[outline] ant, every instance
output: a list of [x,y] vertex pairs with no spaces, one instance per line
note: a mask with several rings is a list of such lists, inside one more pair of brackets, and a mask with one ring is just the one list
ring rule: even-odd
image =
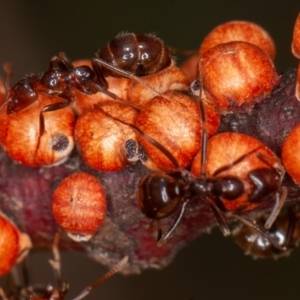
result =
[[[41,77],[34,75],[30,75],[16,83],[12,88],[8,89],[8,95],[5,103],[7,106],[7,114],[9,115],[23,110],[39,99],[41,92],[51,96],[57,96],[62,99],[62,101],[50,104],[43,107],[40,112],[40,136],[45,132],[44,117],[43,113],[61,109],[70,105],[71,102],[75,100],[75,96],[74,89],[89,95],[100,92],[105,94],[112,98],[117,98],[116,96],[108,91],[108,84],[99,66],[92,61],[92,67],[86,66],[81,66],[75,67],[65,53],[61,52],[58,55],[51,58],[48,69]],[[7,87],[12,75],[12,73],[6,65],[6,70],[8,74]]]
[[[296,205],[291,206],[285,211],[279,214],[279,215],[272,225],[266,232],[271,237],[280,245],[286,247],[286,251],[282,251],[271,244],[270,241],[252,228],[244,225],[239,226],[233,230],[233,235],[237,243],[245,252],[245,253],[250,255],[254,258],[272,258],[277,259],[283,256],[287,256],[299,244],[300,238],[300,225],[299,220],[300,216],[299,211],[300,207],[297,203]],[[255,223],[259,225],[263,224],[266,220],[266,216],[265,214],[255,220]]]
[[[4,300],[14,299],[47,300],[63,300],[69,288],[68,283],[62,280],[61,267],[61,263],[60,254],[58,248],[59,241],[61,236],[61,232],[57,232],[54,238],[52,249],[54,259],[48,260],[54,272],[55,277],[57,281],[58,288],[53,287],[52,285],[44,286],[29,286],[23,287],[10,295],[7,296],[2,288],[0,286],[0,298]],[[121,269],[125,266],[128,261],[128,256],[126,256],[121,260],[109,271],[91,284],[83,290],[80,294],[76,296],[73,300],[79,300],[85,298],[91,291],[93,289],[108,279],[115,274]],[[28,278],[27,274],[25,274],[24,278]]]
[[[231,235],[227,219],[231,217],[249,226],[266,238],[278,249],[285,252],[285,247],[281,246],[259,227],[235,213],[235,210],[231,210],[226,208],[225,200],[232,203],[247,193],[247,206],[258,205],[271,197],[275,197],[275,204],[271,213],[265,224],[266,229],[270,228],[280,211],[284,203],[287,193],[286,189],[280,186],[284,174],[284,170],[282,166],[274,167],[263,154],[259,153],[261,146],[239,157],[229,165],[225,165],[217,170],[209,177],[206,170],[207,158],[207,150],[208,136],[206,126],[206,114],[201,95],[202,91],[202,85],[200,80],[191,88],[196,89],[198,85],[199,90],[198,102],[201,114],[202,130],[201,167],[200,176],[196,177],[186,169],[182,169],[173,155],[168,150],[155,140],[143,133],[140,129],[133,125],[127,124],[147,139],[155,146],[173,163],[175,171],[167,173],[159,172],[154,172],[141,179],[137,193],[137,199],[138,205],[145,216],[152,220],[158,221],[158,234],[157,239],[159,246],[167,240],[178,226],[185,212],[187,204],[190,202],[199,200],[209,206],[217,221],[224,236]],[[265,167],[260,167],[251,171],[247,174],[247,181],[231,175],[222,176],[221,174],[242,162],[251,155],[256,155],[259,161],[265,165]],[[140,80],[134,75],[127,71],[122,70],[100,59],[95,59],[95,61],[104,67],[135,80]],[[166,218],[175,213],[178,209],[180,211],[172,225],[163,236],[160,220]],[[240,212],[246,211],[248,207],[243,207]],[[250,184],[250,192],[245,192]]]

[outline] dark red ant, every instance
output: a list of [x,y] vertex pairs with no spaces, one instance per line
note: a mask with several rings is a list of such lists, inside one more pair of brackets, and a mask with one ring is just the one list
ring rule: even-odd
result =
[[[8,115],[19,112],[29,106],[34,102],[37,101],[41,93],[49,95],[57,96],[63,100],[60,102],[52,103],[43,107],[40,112],[40,132],[41,136],[45,132],[44,119],[43,115],[45,112],[58,110],[68,106],[71,102],[75,100],[75,96],[74,89],[89,95],[99,92],[107,94],[110,97],[116,99],[116,96],[108,91],[108,84],[98,64],[97,64],[92,61],[92,68],[88,66],[82,66],[74,67],[72,63],[65,53],[62,52],[57,56],[52,57],[47,71],[40,77],[33,75],[28,76],[16,83],[13,87],[9,89],[5,104],[7,105],[7,113]],[[11,76],[11,72],[9,72],[9,79]]]
[[[175,171],[171,173],[154,172],[143,178],[140,182],[137,194],[138,205],[142,212],[150,219],[158,221],[158,243],[160,244],[167,240],[179,224],[184,214],[187,204],[192,201],[197,200],[202,201],[209,206],[220,226],[221,230],[226,237],[230,234],[227,218],[232,217],[251,227],[268,239],[277,248],[283,251],[286,250],[273,240],[262,230],[257,226],[243,218],[226,208],[225,200],[233,203],[246,193],[246,185],[251,186],[250,192],[247,195],[247,206],[253,204],[258,205],[271,197],[275,197],[276,202],[272,211],[264,227],[269,228],[272,224],[278,215],[286,197],[286,189],[280,187],[284,173],[284,169],[281,165],[275,168],[264,156],[258,152],[262,146],[259,147],[239,157],[229,165],[225,165],[214,172],[211,177],[208,176],[205,169],[207,162],[207,144],[208,140],[206,126],[206,115],[201,96],[202,87],[198,81],[198,87],[200,88],[199,105],[201,113],[202,131],[201,170],[199,178],[194,177],[188,170],[182,170],[173,155],[164,147],[150,137],[144,134],[140,129],[133,125],[129,125],[146,138],[164,153],[164,154],[174,165]],[[251,155],[256,155],[259,161],[266,166],[255,169],[248,173],[247,182],[235,176],[228,175],[223,177],[221,174],[239,164]],[[142,81],[131,73],[115,67],[100,59],[95,59],[95,62],[113,71],[138,81],[142,83]],[[173,224],[164,236],[160,227],[160,220],[165,218],[175,213],[179,208],[180,211]],[[239,211],[246,211],[248,207],[244,207]]]
[[[60,254],[58,248],[59,241],[61,236],[61,232],[57,232],[55,236],[52,248],[54,259],[48,261],[53,269],[57,281],[58,287],[57,289],[51,285],[45,286],[36,285],[38,286],[28,286],[18,289],[10,294],[6,294],[0,286],[0,298],[4,300],[14,299],[35,300],[63,300],[69,288],[68,283],[62,280],[61,267],[61,263]],[[121,269],[125,266],[128,260],[128,256],[126,256],[121,260],[109,271],[83,290],[80,294],[76,296],[73,300],[79,300],[84,298],[96,287],[108,279],[115,274]],[[28,277],[26,273],[24,277]]]
[[[165,46],[162,40],[152,34],[144,34],[122,33],[118,35],[103,48],[96,53],[96,57],[107,62],[112,65],[119,68],[130,72],[138,76],[142,76],[154,74],[173,64],[173,60],[168,47]],[[104,73],[108,75],[118,77],[120,73],[105,69]]]
[[[268,239],[267,239],[251,227],[241,224],[233,230],[233,235],[238,245],[244,250],[247,255],[251,255],[254,258],[272,258],[277,259],[281,257],[289,255],[294,248],[300,243],[300,223],[299,204],[295,204],[295,205],[288,207],[288,209],[280,213],[270,228],[266,230],[266,233],[281,246],[286,248],[287,250],[283,252],[279,249],[273,246]],[[254,221],[259,226],[264,224],[267,218],[265,214]]]

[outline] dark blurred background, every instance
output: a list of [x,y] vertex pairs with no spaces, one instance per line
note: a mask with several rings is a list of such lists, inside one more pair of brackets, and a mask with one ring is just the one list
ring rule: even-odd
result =
[[[13,83],[30,73],[40,73],[46,69],[50,58],[60,51],[65,51],[72,59],[89,58],[93,56],[97,49],[102,47],[118,33],[124,31],[139,33],[146,32],[155,33],[169,45],[184,49],[196,49],[207,33],[215,26],[227,21],[239,19],[256,22],[269,31],[277,46],[277,56],[275,62],[278,71],[297,64],[290,51],[293,26],[300,7],[299,1],[266,1],[260,0],[244,1],[240,0],[220,1],[215,0],[205,1],[177,0],[162,1],[119,1],[113,0],[103,1],[20,1],[0,1],[0,64],[8,61],[12,63],[15,74]],[[202,236],[180,252],[172,264],[163,270],[148,270],[139,275],[125,277],[120,275],[115,276],[92,292],[88,299],[141,299],[145,300],[160,299],[188,300],[233,299],[300,299],[300,249],[296,249],[291,256],[277,261],[267,260],[256,260],[244,255],[231,238],[224,238],[216,228],[211,235]],[[67,299],[72,299],[79,291],[106,271],[102,266],[76,253],[63,253],[63,272],[71,287]],[[53,280],[52,272],[47,261],[52,253],[33,253],[30,260],[30,273],[33,282],[47,283]],[[0,75],[5,76],[1,69]]]

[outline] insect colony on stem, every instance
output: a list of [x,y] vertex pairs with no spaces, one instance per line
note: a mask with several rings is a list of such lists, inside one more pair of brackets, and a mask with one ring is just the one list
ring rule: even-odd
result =
[[[48,70],[40,77],[33,75],[20,81],[10,89],[1,111],[0,120],[3,131],[0,135],[0,143],[9,156],[19,162],[29,166],[52,166],[63,162],[67,159],[75,144],[84,162],[92,168],[103,171],[114,171],[122,169],[139,160],[153,172],[141,179],[137,192],[137,204],[143,214],[157,223],[157,241],[159,245],[165,243],[179,225],[188,206],[198,201],[209,207],[225,236],[231,233],[228,222],[230,218],[237,220],[256,234],[268,241],[276,250],[282,253],[291,246],[277,242],[270,232],[284,203],[287,192],[281,184],[285,171],[278,157],[268,148],[255,138],[238,133],[216,133],[220,123],[220,113],[237,113],[251,110],[255,104],[263,100],[280,81],[272,61],[274,56],[273,41],[267,36],[267,50],[251,43],[248,37],[238,35],[237,39],[221,41],[217,34],[217,44],[203,52],[197,65],[198,77],[189,87],[189,79],[175,65],[168,48],[156,36],[144,34],[121,34],[113,40],[89,62],[83,65],[71,62],[63,52],[52,58]],[[263,217],[265,230],[239,214],[252,210],[270,200],[276,200],[269,217]],[[254,30],[260,42],[265,34],[255,24],[244,22],[229,22],[217,30],[243,31]],[[168,230],[162,230],[161,221],[173,215],[174,222]],[[70,235],[78,241],[85,240],[86,233],[71,229]],[[87,201],[83,192],[70,197],[74,203]],[[291,235],[294,229],[290,224],[287,235]],[[239,63],[245,66],[242,73],[238,68]],[[105,203],[99,210],[105,215]],[[22,153],[24,143],[29,146]],[[60,226],[64,227],[60,219],[56,218]],[[54,197],[57,205],[60,196]],[[63,218],[71,217],[65,212]],[[71,106],[77,115],[76,119]]]

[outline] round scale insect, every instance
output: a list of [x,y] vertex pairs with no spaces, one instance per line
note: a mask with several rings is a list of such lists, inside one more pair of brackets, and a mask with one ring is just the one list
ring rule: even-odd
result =
[[69,237],[77,242],[85,241],[85,242],[91,239],[101,225],[106,215],[106,198],[104,190],[97,178],[85,172],[76,172],[64,179],[55,190],[52,197],[52,213],[56,221],[67,233]]
[[[57,287],[50,285],[45,286],[39,284],[35,285],[31,285],[27,284],[23,287],[18,287],[15,290],[6,292],[0,286],[0,295],[1,299],[6,300],[12,299],[29,300],[63,300],[65,297],[69,288],[69,286],[67,282],[63,280],[62,276],[61,267],[61,260],[58,246],[61,235],[59,231],[55,236],[52,248],[54,259],[48,260],[54,272],[55,278],[57,282]],[[84,298],[96,287],[108,279],[115,274],[125,266],[128,260],[128,256],[126,256],[118,262],[114,267],[105,274],[85,288],[80,294],[76,296],[73,300],[79,300]],[[24,280],[28,279],[28,274],[25,274]]]

